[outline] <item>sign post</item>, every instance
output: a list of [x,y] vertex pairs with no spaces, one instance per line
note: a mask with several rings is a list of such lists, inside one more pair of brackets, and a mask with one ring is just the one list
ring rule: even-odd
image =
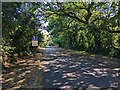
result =
[[36,51],[38,44],[38,37],[37,36],[33,36],[32,41],[32,45],[33,49],[32,50],[33,55],[36,55]]
[[38,37],[34,36],[33,35],[32,42],[32,46],[38,46]]

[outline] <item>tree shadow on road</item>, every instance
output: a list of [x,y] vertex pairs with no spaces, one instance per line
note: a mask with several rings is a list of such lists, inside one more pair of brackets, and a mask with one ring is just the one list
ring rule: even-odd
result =
[[81,88],[86,88],[90,85],[93,85],[100,88],[108,88],[110,87],[118,89],[119,87],[119,74],[120,68],[117,63],[115,63],[110,60],[106,60],[111,58],[104,57],[100,57],[93,55],[83,53],[79,54],[72,54],[62,53],[58,51],[57,53],[57,51],[50,53],[50,49],[48,53],[46,49],[45,55],[42,62],[43,66],[43,76],[44,78],[42,84],[44,89],[45,88]]
[[[36,77],[34,77],[36,73],[35,70],[40,73],[38,74],[41,75],[40,72],[41,74],[41,70],[40,65],[41,65],[39,61],[40,60],[38,60],[33,56],[29,56],[24,59],[18,60],[15,64],[11,66],[7,69],[2,71],[2,82],[3,80],[2,85],[2,89],[12,89],[10,90],[21,88],[38,88],[34,85],[32,84],[35,83]],[[39,77],[39,79],[43,79],[41,78]]]

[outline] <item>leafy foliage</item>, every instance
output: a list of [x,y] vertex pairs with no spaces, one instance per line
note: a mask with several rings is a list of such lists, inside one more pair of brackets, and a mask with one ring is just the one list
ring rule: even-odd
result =
[[31,42],[33,35],[38,36],[40,46],[46,46],[49,41],[48,36],[46,36],[42,34],[38,30],[46,21],[49,22],[48,27],[48,31],[50,32],[51,36],[51,44],[55,44],[61,47],[69,48],[79,50],[85,50],[94,53],[100,53],[111,56],[119,57],[120,51],[120,33],[120,2],[102,2],[98,3],[92,2],[91,3],[85,2],[54,2],[26,3],[22,3],[11,2],[7,3],[3,3],[2,5],[3,9],[2,19],[3,32],[3,50],[1,51],[9,53],[12,58],[16,56],[20,56],[26,54],[32,50],[31,43]]
[[[47,3],[47,4],[49,7],[49,9],[47,7],[46,14],[50,15],[48,20],[49,22],[49,30],[53,31],[52,32],[53,38],[57,38],[52,40],[54,41],[54,42],[59,44],[59,46],[75,49],[85,50],[89,51],[93,53],[101,53],[107,55],[113,56],[117,56],[119,57],[120,48],[119,41],[120,24],[119,23],[120,18],[118,14],[120,12],[120,8],[119,6],[120,2],[112,2],[114,3],[107,2],[109,3],[103,2],[97,3],[91,2],[93,3],[81,2],[71,2],[67,3]],[[52,17],[51,15],[52,13]]]
[[[41,34],[39,30],[38,32],[38,26],[41,24],[38,24],[37,20],[38,20],[36,16],[38,14],[34,14],[35,8],[37,7],[34,7],[34,3],[18,3],[10,2],[8,3],[3,3],[2,5],[3,9],[2,20],[3,31],[2,29],[3,39],[3,46],[2,50],[3,52],[3,57],[4,57],[6,56],[6,53],[5,52],[9,53],[9,57],[13,58],[11,59],[15,58],[15,55],[19,57],[20,56],[27,55],[31,50],[32,52],[31,40],[32,42],[32,37],[34,36],[38,36],[38,40],[40,44],[41,43],[43,38],[42,32]],[[5,58],[3,58],[3,63],[4,62],[7,62],[4,59]],[[12,60],[13,61],[16,59]]]

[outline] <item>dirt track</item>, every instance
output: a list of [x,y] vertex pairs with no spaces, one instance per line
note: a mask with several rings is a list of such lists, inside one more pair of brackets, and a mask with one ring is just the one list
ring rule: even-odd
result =
[[[90,90],[92,89],[85,89],[88,88],[94,88],[93,90],[106,90],[111,87],[113,88],[117,88],[114,90],[119,90],[120,82],[119,84],[120,76],[119,78],[120,73],[120,69],[117,59],[105,57],[106,56],[100,56],[92,55],[87,53],[74,51],[72,50],[63,49],[55,47],[47,47],[42,49],[43,54],[42,61],[41,63],[38,57],[37,60],[35,56],[29,56],[24,59],[20,60],[14,65],[8,69],[7,70],[3,70],[3,79],[2,77],[3,83],[3,88],[7,90],[11,89],[12,90],[16,88],[28,88],[28,89],[32,88],[36,88],[40,89],[40,88],[44,89],[55,88],[67,89],[71,90],[74,88],[76,88],[76,90]],[[107,88],[105,89],[100,89],[102,88]]]
[[112,60],[107,60],[112,58],[94,56],[85,53],[77,54],[73,54],[75,53],[74,51],[72,55],[70,54],[65,53],[66,51],[59,49],[61,48],[53,47],[48,47],[43,50],[44,55],[43,62],[43,88],[82,88],[82,89],[92,85],[100,88],[104,88],[113,87],[118,88],[119,79],[119,75],[120,67],[118,67],[118,62],[112,62]]

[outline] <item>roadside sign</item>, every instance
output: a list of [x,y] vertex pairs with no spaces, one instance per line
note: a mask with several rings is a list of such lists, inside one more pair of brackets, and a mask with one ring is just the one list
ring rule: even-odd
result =
[[38,39],[38,37],[37,36],[33,36],[32,40],[35,41],[39,40]]
[[32,46],[38,46],[38,41],[33,41],[32,39]]
[[38,37],[37,36],[33,36],[32,41],[32,46],[38,46]]

